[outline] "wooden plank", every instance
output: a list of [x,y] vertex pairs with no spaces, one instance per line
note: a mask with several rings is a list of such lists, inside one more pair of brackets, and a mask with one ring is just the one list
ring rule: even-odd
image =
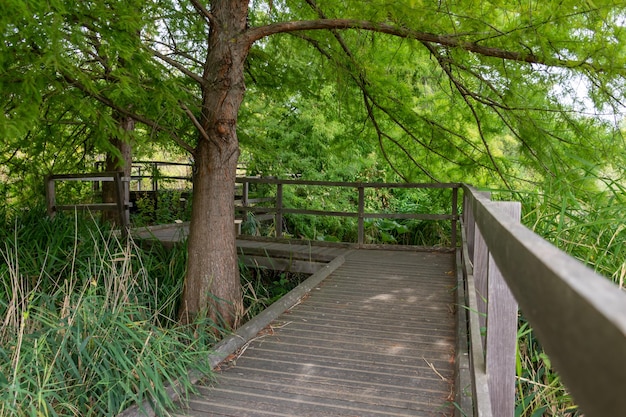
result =
[[58,205],[54,206],[54,210],[77,210],[81,211],[88,210],[119,210],[117,203],[95,203],[93,204],[84,204],[62,205]]
[[470,355],[470,365],[474,380],[473,389],[474,409],[476,417],[491,417],[492,415],[488,378],[486,371],[484,351],[482,339],[482,334],[479,317],[479,310],[477,300],[477,292],[473,275],[466,275],[467,288],[470,344],[471,348]]
[[[467,304],[464,273],[463,254],[463,248],[458,248],[456,255],[456,276],[457,282],[456,301],[457,335],[456,339],[455,376],[455,404],[454,417],[468,417],[473,416],[472,389],[472,379],[469,354],[468,325],[467,309],[464,308]],[[463,228],[461,228],[462,237],[461,242],[464,242]]]
[[53,181],[107,181],[107,182],[115,180],[115,175],[111,172],[103,172],[101,173],[75,174],[63,174],[51,175],[50,178]]
[[255,268],[266,269],[277,271],[284,271],[294,273],[313,274],[327,263],[324,262],[317,262],[305,260],[273,258],[255,256],[245,255],[241,255],[240,260],[244,265]]
[[456,218],[453,214],[431,214],[409,213],[365,213],[363,218],[367,218],[398,219],[406,219],[429,220],[435,221],[448,220],[452,220]]

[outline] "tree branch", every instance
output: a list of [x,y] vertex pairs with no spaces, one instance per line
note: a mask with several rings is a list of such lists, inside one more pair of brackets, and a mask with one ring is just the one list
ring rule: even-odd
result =
[[152,120],[148,118],[130,111],[126,108],[119,106],[108,98],[100,94],[91,91],[83,84],[79,81],[66,74],[61,75],[66,81],[80,90],[86,95],[93,98],[108,107],[115,110],[119,113],[132,118],[134,120],[152,128],[155,130],[164,132],[171,136],[176,143],[191,154],[195,154],[194,148],[169,129],[160,125]]
[[215,18],[212,13],[208,11],[200,1],[196,0],[190,0],[190,1],[196,10],[200,12],[206,19],[210,25],[215,25]]
[[387,34],[399,37],[412,39],[422,42],[441,45],[450,48],[461,49],[484,56],[498,58],[506,60],[564,68],[585,67],[600,73],[602,68],[586,60],[579,61],[548,57],[542,57],[529,52],[519,52],[506,50],[494,47],[484,46],[477,43],[465,40],[459,35],[438,35],[383,23],[376,23],[369,21],[349,19],[320,19],[318,20],[310,20],[282,22],[250,29],[243,36],[243,40],[251,44],[258,40],[275,34],[311,30],[335,30],[358,29]]
[[150,52],[155,56],[160,59],[182,72],[185,75],[189,77],[201,85],[205,82],[202,77],[193,72],[189,70],[183,65],[177,61],[149,47]]
[[[367,88],[368,82],[363,73],[355,74],[350,72],[351,77],[364,96],[364,100],[368,113],[368,117],[372,122],[377,131],[381,150],[385,159],[392,165],[386,153],[381,138],[386,137],[406,153],[426,175],[430,176],[430,173],[424,171],[424,168],[415,162],[408,151],[396,140],[383,133],[378,131],[378,124],[375,119],[374,108],[378,109],[384,113],[388,118],[402,130],[412,139],[425,149],[435,154],[448,162],[461,166],[462,164],[445,155],[428,144],[416,137],[409,129],[409,128],[396,117],[392,115],[391,111],[379,103],[370,93]],[[416,115],[422,120],[434,129],[437,129],[458,138],[477,151],[483,153],[483,151],[470,141],[457,133],[443,126],[436,122],[421,115]],[[292,34],[295,36],[309,43],[323,56],[337,65],[345,68],[345,63],[339,61],[321,47],[318,41],[301,34]],[[464,156],[473,164],[488,169],[492,168],[474,159],[462,148],[444,136],[449,144],[452,146]],[[339,34],[334,34],[341,39],[340,43],[345,53],[353,60],[353,55]],[[393,165],[392,167],[400,177],[404,178],[396,169]]]
[[191,120],[194,125],[198,130],[204,139],[211,142],[219,148],[217,149],[221,149],[222,145],[213,139],[202,126],[193,113],[183,102],[179,102],[179,104]]

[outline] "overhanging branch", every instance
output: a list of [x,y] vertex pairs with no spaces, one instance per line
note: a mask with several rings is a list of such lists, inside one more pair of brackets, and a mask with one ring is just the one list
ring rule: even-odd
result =
[[153,55],[167,63],[178,70],[185,75],[202,85],[204,81],[202,77],[191,71],[187,69],[184,65],[177,61],[151,48],[150,51]]
[[396,26],[385,23],[377,23],[363,20],[347,19],[319,19],[317,20],[309,20],[282,22],[250,29],[243,34],[243,40],[251,44],[265,37],[280,33],[313,30],[333,30],[358,29],[387,34],[403,38],[413,39],[421,42],[435,44],[450,48],[461,49],[484,56],[498,58],[506,60],[566,68],[585,67],[598,72],[603,70],[589,61],[562,60],[558,58],[538,56],[529,51],[523,52],[511,51],[494,47],[485,46],[477,43],[465,40],[461,35],[439,35]]
[[193,147],[183,140],[175,133],[169,129],[146,117],[136,113],[116,104],[110,99],[102,95],[92,91],[79,81],[73,78],[67,74],[63,74],[63,77],[66,81],[80,90],[86,95],[93,98],[108,107],[116,111],[121,114],[131,118],[134,120],[152,128],[155,130],[167,133],[171,137],[173,141],[194,156],[195,151]]

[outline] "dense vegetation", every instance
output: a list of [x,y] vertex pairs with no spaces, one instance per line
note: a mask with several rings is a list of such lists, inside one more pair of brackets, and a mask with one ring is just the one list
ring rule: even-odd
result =
[[[177,314],[184,280],[199,280],[192,252],[219,256],[227,238],[213,230],[232,230],[231,219],[206,202],[231,200],[234,155],[254,174],[342,181],[462,181],[495,190],[496,198],[513,198],[523,201],[523,223],[622,286],[626,273],[624,178],[625,4],[612,0],[543,2],[473,1],[369,1],[303,0],[121,1],[93,2],[8,0],[0,17],[0,88],[2,111],[0,118],[0,313],[4,323],[0,336],[0,413],[67,415],[113,414],[142,392],[164,406],[163,382],[185,375],[187,365],[205,359],[216,326],[217,296],[207,301],[211,307],[186,322]],[[209,241],[197,240],[172,252],[143,249],[121,240],[91,219],[69,216],[47,221],[43,208],[43,174],[92,171],[95,162],[121,161],[130,146],[136,159],[163,153],[196,162],[196,173],[223,172],[210,187],[196,186],[195,209],[170,210],[164,194],[160,210],[149,214],[146,200],[135,222],[184,220],[193,215],[212,227]],[[564,415],[577,413],[523,317],[520,325],[518,416]],[[215,273],[223,282],[236,279],[233,300],[251,315],[293,284],[286,278],[250,273],[238,278],[234,254],[223,254],[228,267]],[[446,244],[447,226],[437,222],[378,222],[368,223],[368,239],[373,242]],[[212,37],[240,24],[237,39],[252,37],[238,68],[244,80],[216,76],[208,59],[223,46]],[[393,192],[368,196],[368,209],[448,211],[447,196]],[[287,218],[288,233],[312,239],[354,240],[354,223],[294,216]],[[295,188],[284,196],[290,206],[344,210],[354,196]],[[215,94],[234,94],[232,90],[213,90],[230,80],[241,100],[224,118]],[[75,201],[90,197],[91,190],[72,183],[60,196]],[[219,169],[207,169],[212,155],[228,156]],[[253,233],[272,233],[251,218],[247,225]],[[231,11],[243,16],[235,25],[224,24]],[[278,30],[285,21],[305,30]],[[205,195],[215,189],[222,183],[225,194]],[[323,20],[328,27],[304,27]]]
[[166,385],[177,379],[188,389],[187,370],[193,367],[209,371],[208,354],[214,341],[213,333],[197,333],[194,326],[181,326],[174,320],[184,272],[183,252],[145,251],[128,242],[121,241],[113,231],[97,227],[90,221],[77,222],[73,216],[59,216],[52,221],[46,218],[44,210],[37,208],[9,217],[0,230],[2,241],[0,271],[0,315],[3,319],[0,342],[0,415],[113,415],[139,400],[150,399],[161,409],[171,402],[165,391]]

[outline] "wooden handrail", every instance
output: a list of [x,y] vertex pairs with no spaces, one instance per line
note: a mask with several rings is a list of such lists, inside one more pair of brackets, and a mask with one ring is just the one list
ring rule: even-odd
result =
[[[66,174],[48,175],[45,179],[45,185],[47,212],[50,217],[54,217],[57,211],[62,210],[113,210],[118,212],[120,223],[124,232],[126,232],[129,226],[129,203],[125,198],[128,185],[129,179],[120,172],[98,172],[100,173],[77,174]],[[76,181],[99,182],[115,182],[116,202],[112,203],[76,204],[57,205],[56,200],[56,190],[55,183],[58,181]]]
[[[622,394],[626,383],[626,294],[606,278],[599,275],[523,226],[509,214],[504,213],[501,203],[493,202],[472,187],[464,186],[464,234],[466,238],[463,261],[475,280],[480,273],[488,286],[482,293],[477,289],[476,298],[486,297],[486,307],[477,306],[479,318],[481,307],[486,311],[486,356],[484,369],[476,369],[475,376],[483,372],[488,375],[490,404],[480,403],[475,405],[478,415],[513,416],[512,393],[502,394],[503,385],[514,380],[514,353],[501,353],[515,341],[516,329],[512,324],[503,324],[502,319],[510,321],[511,311],[503,312],[499,309],[509,303],[501,298],[508,288],[536,333],[538,338],[569,391],[586,416],[597,417],[622,415],[626,407],[626,397]],[[483,342],[470,335],[472,349],[482,349]],[[511,364],[509,369],[497,368],[507,361]],[[501,273],[503,281],[492,277]],[[496,368],[490,368],[490,360],[494,360]],[[493,332],[493,325],[501,329]],[[505,381],[492,384],[492,380]]]
[[[282,219],[285,214],[295,214],[324,216],[347,217],[357,218],[358,224],[358,245],[363,245],[365,238],[365,219],[383,218],[394,219],[442,220],[451,222],[451,247],[455,248],[457,244],[457,232],[458,210],[457,204],[459,183],[374,183],[354,182],[318,181],[295,179],[286,179],[251,177],[238,177],[235,182],[243,184],[242,206],[236,206],[236,210],[244,213],[251,212],[273,213],[276,226],[276,237],[282,237]],[[451,189],[452,193],[450,214],[400,213],[365,213],[365,188],[384,189],[400,188],[405,189]],[[333,187],[356,188],[358,192],[358,198],[357,211],[335,211],[286,208],[283,201],[283,187],[291,185],[318,186]],[[260,207],[248,206],[255,200],[249,198],[249,184],[267,184],[276,186],[276,196],[273,207]]]

